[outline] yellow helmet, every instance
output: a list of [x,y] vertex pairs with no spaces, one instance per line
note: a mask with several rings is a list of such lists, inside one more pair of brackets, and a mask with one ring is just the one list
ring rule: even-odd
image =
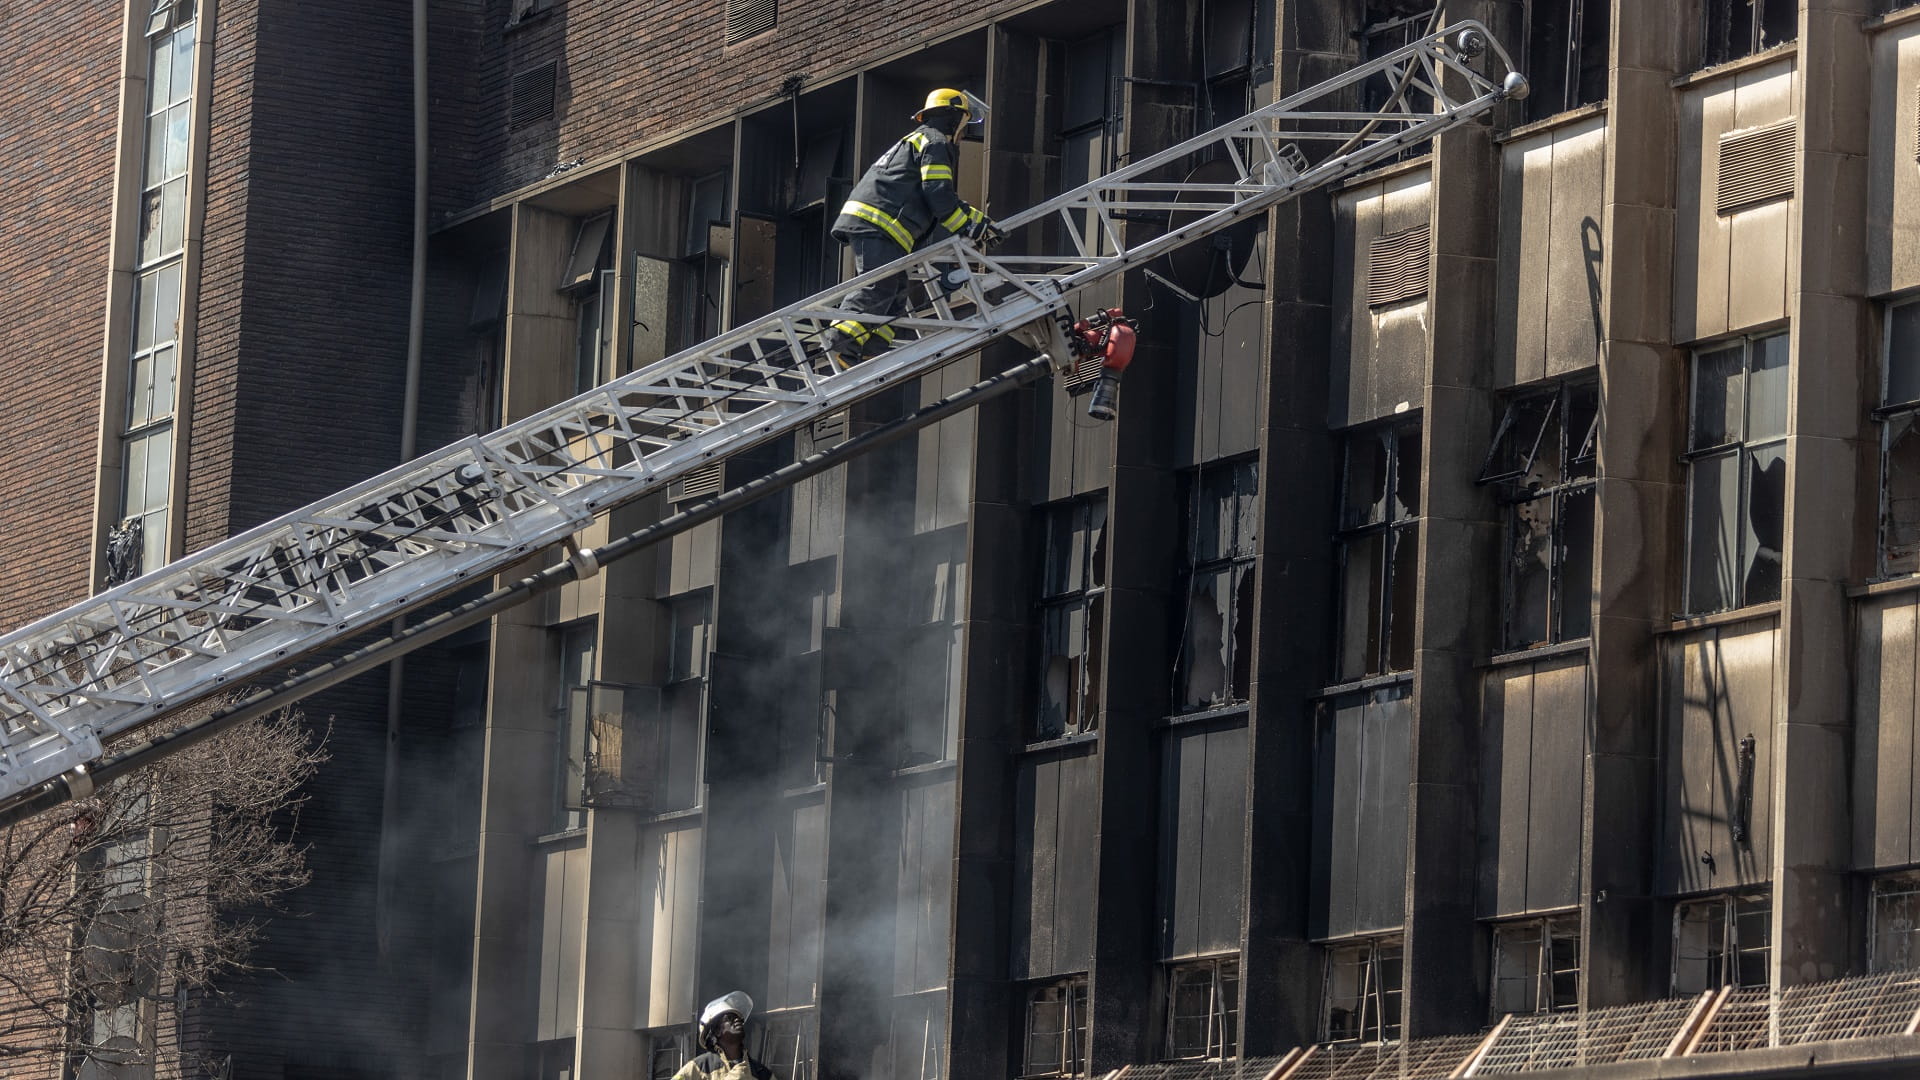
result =
[[913,119],[924,122],[927,111],[939,108],[955,108],[966,114],[968,123],[977,124],[984,121],[988,109],[984,101],[964,90],[944,88],[931,91],[922,109],[913,114]]

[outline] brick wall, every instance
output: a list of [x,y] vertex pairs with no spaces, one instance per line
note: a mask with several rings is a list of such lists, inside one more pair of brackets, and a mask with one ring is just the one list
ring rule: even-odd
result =
[[0,392],[0,581],[0,632],[16,627],[85,596],[97,457],[98,397],[108,269],[108,244],[121,52],[119,3],[77,0],[33,9],[8,22],[4,81],[11,114],[34,122],[0,124],[0,369],[6,380]]

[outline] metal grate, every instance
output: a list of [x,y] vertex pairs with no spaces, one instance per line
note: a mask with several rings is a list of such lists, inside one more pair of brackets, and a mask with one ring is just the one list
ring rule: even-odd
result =
[[1779,198],[1788,197],[1794,193],[1794,168],[1797,137],[1794,122],[1790,120],[1767,128],[1721,135],[1718,148],[1717,213],[1723,215]]
[[777,0],[729,0],[727,7],[727,23],[726,44],[730,45],[743,41],[773,28],[777,20]]
[[1370,308],[1423,297],[1428,289],[1430,226],[1423,226],[1381,236],[1370,241],[1368,254],[1367,299]]
[[520,128],[550,119],[554,114],[557,79],[557,60],[547,62],[515,73],[511,80],[510,128]]
[[1654,1058],[1665,1055],[1689,1015],[1702,1003],[1702,998],[1674,998],[1581,1012],[1512,1017],[1492,1040],[1474,1069],[1474,1075],[1513,1073]]
[[719,494],[722,490],[723,480],[723,465],[718,462],[689,471],[669,485],[669,501],[676,503],[688,502]]
[[1316,1047],[1293,1069],[1282,1074],[1287,1080],[1445,1080],[1468,1062],[1483,1039],[1475,1034],[1362,1045],[1333,1045]]
[[1916,160],[1920,160],[1920,92],[1916,92],[1915,121],[1915,148],[1914,152]]
[[1874,1037],[1908,1032],[1920,1011],[1920,972],[1892,972],[1790,987],[1773,996],[1764,988],[1732,990],[1707,1022],[1689,1054],[1719,1053],[1757,1048]]

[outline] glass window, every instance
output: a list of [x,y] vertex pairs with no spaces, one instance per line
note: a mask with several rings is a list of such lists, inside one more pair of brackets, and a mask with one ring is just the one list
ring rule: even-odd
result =
[[775,1076],[781,1080],[814,1080],[814,1057],[810,1032],[812,1009],[793,1009],[767,1013],[759,1029],[759,1050],[753,1056],[772,1069]]
[[1046,507],[1041,511],[1042,563],[1038,621],[1041,635],[1038,698],[1031,737],[1042,740],[1095,730],[1099,721],[1106,558],[1106,497],[1101,493]]
[[1910,871],[1877,877],[1872,881],[1869,932],[1869,972],[1910,971],[1920,968],[1920,888],[1920,873]]
[[596,673],[597,621],[588,620],[554,630],[558,659],[559,734],[560,749],[557,755],[555,831],[584,828],[586,796],[590,684]]
[[945,1048],[946,995],[945,991],[935,991],[895,999],[889,1032],[889,1080],[942,1080]]
[[1586,637],[1591,624],[1594,491],[1598,416],[1596,384],[1583,381],[1520,396],[1508,402],[1478,481],[1494,485],[1504,509],[1506,540],[1502,562],[1502,646],[1511,650]]
[[1021,1077],[1078,1077],[1087,1075],[1088,1035],[1088,980],[1081,975],[1029,988],[1025,1002],[1025,1039]]
[[648,1080],[671,1080],[690,1057],[688,1045],[689,1039],[685,1031],[669,1030],[649,1032],[648,1041]]
[[1417,419],[1349,433],[1346,442],[1339,511],[1337,601],[1339,638],[1335,677],[1340,682],[1412,668],[1420,498],[1421,426]]
[[1703,64],[1710,66],[1747,56],[1797,38],[1798,4],[1793,0],[1707,0],[1704,5]]
[[1529,0],[1526,16],[1527,73],[1531,87],[1525,105],[1528,121],[1542,119],[1576,107],[1604,100],[1607,93],[1609,27],[1611,4],[1604,0]]
[[1755,987],[1769,985],[1768,963],[1770,954],[1770,898],[1766,893],[1744,894],[1727,893],[1677,903],[1674,915],[1671,991],[1677,997],[1723,986]]
[[1167,987],[1166,1024],[1163,1060],[1234,1058],[1238,1052],[1239,959],[1219,958],[1168,966],[1166,974]]
[[1258,470],[1256,461],[1243,461],[1207,466],[1186,476],[1185,592],[1188,600],[1176,639],[1175,712],[1184,714],[1248,700],[1252,651]]
[[1578,913],[1502,923],[1494,926],[1494,946],[1491,1021],[1510,1013],[1526,1014],[1559,1011],[1577,1008],[1580,967],[1580,922]]
[[1322,998],[1321,1041],[1328,1043],[1354,1042],[1367,1043],[1399,1040],[1401,1027],[1402,965],[1402,941],[1396,936],[1329,946],[1326,951],[1325,983]]
[[1881,455],[1878,572],[1882,578],[1920,572],[1920,433],[1916,433],[1916,418],[1920,416],[1920,299],[1889,306],[1886,310],[1882,372],[1882,404],[1874,413],[1881,426]]
[[1695,353],[1692,364],[1689,434],[1686,455],[1688,506],[1685,607],[1689,614],[1703,614],[1777,600],[1780,596],[1784,544],[1785,454],[1788,336],[1783,333],[1716,346]]

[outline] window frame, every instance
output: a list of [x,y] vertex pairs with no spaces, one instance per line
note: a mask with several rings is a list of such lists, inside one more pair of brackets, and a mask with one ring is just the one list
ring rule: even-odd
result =
[[[1163,970],[1165,993],[1163,1004],[1162,1061],[1222,1060],[1237,1057],[1239,1048],[1240,955],[1233,953],[1213,957],[1186,959],[1165,964]],[[1198,1054],[1186,1052],[1188,1048],[1178,1042],[1178,1028],[1183,1019],[1193,1019],[1195,1015],[1178,1013],[1180,991],[1189,983],[1183,983],[1182,975],[1205,975],[1208,996],[1205,1043]]]
[[[1538,121],[1607,99],[1606,77],[1610,63],[1610,29],[1611,3],[1607,0],[1527,0],[1523,38],[1529,71],[1543,73],[1544,49],[1540,47],[1540,11],[1551,6],[1561,15],[1558,25],[1564,35],[1564,57],[1555,85],[1543,85],[1544,80],[1536,80],[1523,106],[1528,122]],[[1588,51],[1597,51],[1600,86],[1598,96],[1588,96],[1582,85],[1594,66],[1588,63]]]
[[[1914,551],[1911,569],[1894,569],[1890,555],[1892,526],[1895,519],[1891,480],[1896,427],[1904,425],[1910,439],[1920,440],[1920,387],[1920,333],[1916,333],[1912,348],[1916,396],[1908,400],[1893,401],[1896,313],[1907,308],[1920,315],[1920,294],[1883,302],[1879,307],[1882,316],[1878,406],[1872,410],[1871,417],[1878,427],[1879,463],[1875,556],[1876,580],[1890,580],[1920,573],[1920,515],[1916,515]],[[1920,483],[1916,483],[1916,492],[1920,494]]]
[[1896,966],[1885,963],[1882,953],[1882,939],[1894,935],[1881,933],[1882,910],[1881,899],[1886,898],[1905,898],[1909,911],[1920,915],[1920,870],[1910,869],[1875,875],[1871,880],[1868,892],[1867,951],[1867,969],[1869,973],[1920,970],[1920,950],[1913,947],[1920,943],[1920,918],[1910,918],[1904,928],[1892,932],[1905,939],[1907,961]]
[[[1032,682],[1034,698],[1028,714],[1028,740],[1037,743],[1098,732],[1104,705],[1103,694],[1107,570],[1108,500],[1104,489],[1038,507],[1040,556],[1034,593],[1037,668]],[[1055,708],[1048,688],[1052,656],[1070,657],[1069,676],[1077,678],[1078,686],[1069,688],[1060,710],[1066,714],[1057,732],[1048,725],[1047,716]],[[1050,652],[1057,619],[1071,634],[1072,615],[1077,609],[1084,633],[1079,641],[1067,643],[1079,652]],[[1065,567],[1065,583],[1055,591],[1052,576],[1056,561],[1071,562],[1076,553],[1072,540],[1077,535],[1085,538],[1078,551],[1082,562],[1076,567]],[[1068,538],[1064,553],[1057,546],[1060,537]]]
[[[1182,473],[1186,531],[1182,540],[1183,558],[1173,595],[1184,598],[1179,625],[1174,628],[1175,648],[1172,717],[1183,717],[1244,705],[1250,700],[1253,652],[1251,636],[1257,611],[1237,612],[1241,588],[1253,595],[1257,560],[1260,469],[1257,455],[1210,462]],[[1223,574],[1234,596],[1224,607],[1233,617],[1223,620],[1221,648],[1226,652],[1220,699],[1188,705],[1193,658],[1189,655],[1197,594],[1195,588],[1202,580],[1220,581]],[[1220,536],[1211,555],[1202,558],[1199,551],[1203,511],[1211,513],[1216,524],[1230,519],[1234,533],[1231,541]],[[1207,482],[1225,473],[1229,479],[1224,502],[1215,501],[1210,508],[1201,505],[1211,494]],[[1245,657],[1237,647],[1236,628],[1245,639]],[[1243,498],[1251,503],[1244,516],[1236,509]],[[1242,523],[1251,530],[1244,540],[1237,534]],[[1213,596],[1217,610],[1222,604],[1217,593]],[[1226,505],[1234,505],[1236,512],[1226,513]],[[1242,480],[1251,481],[1245,491],[1241,489]]]
[[[1789,395],[1793,370],[1791,329],[1783,326],[1703,343],[1689,350],[1685,443],[1679,459],[1685,473],[1685,493],[1682,571],[1682,609],[1687,617],[1720,613],[1776,600],[1784,582],[1784,489],[1789,477],[1783,470],[1781,515],[1782,547],[1778,554],[1783,576],[1774,584],[1775,597],[1751,596],[1743,572],[1740,581],[1729,582],[1732,601],[1724,606],[1704,607],[1695,595],[1697,504],[1702,462],[1735,459],[1739,488],[1734,505],[1737,538],[1742,547],[1734,552],[1732,569],[1737,572],[1746,565],[1745,541],[1751,525],[1753,487],[1751,480],[1756,453],[1777,451],[1782,470],[1788,469],[1786,450],[1791,418],[1787,396],[1782,398],[1779,432],[1756,437],[1752,435],[1753,410],[1752,379],[1755,357],[1764,343],[1782,338],[1785,360],[1783,365],[1784,393]],[[1737,347],[1740,351],[1740,430],[1710,445],[1697,445],[1701,435],[1701,360]]]
[[[1404,942],[1400,934],[1328,942],[1324,945],[1322,986],[1318,1035],[1322,1045],[1393,1043],[1401,1040],[1405,983]],[[1358,954],[1360,977],[1357,997],[1339,999],[1356,1001],[1359,1019],[1350,1037],[1335,1037],[1333,1026],[1335,972],[1343,956]],[[1397,965],[1394,985],[1388,988],[1382,974],[1390,962]],[[1374,1018],[1368,1022],[1369,1008]]]
[[[1741,979],[1742,960],[1758,957],[1763,971],[1770,965],[1772,912],[1770,889],[1749,889],[1724,892],[1678,900],[1673,912],[1669,992],[1676,997],[1725,986],[1740,987],[1765,987],[1769,982],[1746,982]],[[1721,950],[1698,957],[1682,957],[1683,928],[1690,913],[1718,908]],[[1689,960],[1700,960],[1709,966],[1705,981],[1698,988],[1683,988],[1681,981],[1681,964]],[[1758,944],[1741,944],[1741,926],[1743,918],[1750,924],[1756,917],[1764,919]]]
[[[1089,1000],[1089,979],[1085,973],[1027,985],[1022,996],[1023,1013],[1020,1070],[1016,1075],[1024,1079],[1087,1077],[1090,1047]],[[1058,992],[1059,1029],[1049,1034],[1059,1039],[1059,1058],[1053,1069],[1038,1069],[1033,1051],[1036,1032],[1036,1020],[1043,1004],[1038,998],[1049,992]]]
[[[1497,1023],[1503,1015],[1536,1015],[1574,1010],[1579,1008],[1579,980],[1583,967],[1581,918],[1578,911],[1505,920],[1492,924],[1492,948],[1489,1023]],[[1503,946],[1511,934],[1529,932],[1533,935],[1530,943],[1533,950],[1532,972],[1515,979],[1502,980]],[[1531,979],[1532,987],[1522,992],[1533,1005],[1523,1010],[1503,1008],[1502,982],[1513,983]],[[1574,962],[1571,967],[1560,966],[1555,954],[1554,943],[1571,939]],[[1558,979],[1569,975],[1573,981],[1571,996],[1563,999],[1558,992]]]
[[[813,1080],[816,1063],[810,1025],[814,1011],[812,1005],[788,1009],[770,1010],[761,1015],[755,1040],[760,1050],[755,1059],[772,1068],[779,1080]],[[775,1054],[773,1041],[776,1037],[792,1042],[792,1054]]]
[[[1501,561],[1501,650],[1513,652],[1585,639],[1591,632],[1595,538],[1589,535],[1586,547],[1585,621],[1569,634],[1566,615],[1572,610],[1563,575],[1570,563],[1567,527],[1570,501],[1587,498],[1589,527],[1593,527],[1597,485],[1597,455],[1600,417],[1598,381],[1589,376],[1558,381],[1549,387],[1520,390],[1508,396],[1476,483],[1493,488],[1502,510],[1504,546]],[[1515,634],[1520,601],[1515,567],[1523,534],[1523,508],[1542,503],[1547,508],[1549,557],[1546,569],[1547,610],[1543,620],[1545,638],[1533,641]],[[1504,468],[1501,459],[1505,438],[1516,429],[1518,413],[1545,400],[1547,404],[1533,441],[1517,468]],[[1538,485],[1530,483],[1550,428],[1557,442],[1558,476]],[[1577,442],[1572,430],[1578,425],[1579,410],[1589,409],[1591,414]]]
[[[1797,3],[1789,6],[1790,0],[1706,0],[1701,7],[1700,31],[1701,65],[1705,68],[1752,56],[1797,39]],[[1768,5],[1778,5],[1794,17],[1794,36],[1774,41],[1766,40]],[[1716,44],[1713,26],[1716,10],[1723,7],[1725,12],[1727,36],[1723,43]],[[1744,35],[1737,35],[1737,25],[1743,18],[1748,20]],[[1744,16],[1736,15],[1736,10],[1744,7],[1748,13]],[[1736,42],[1736,36],[1744,36],[1744,41]]]
[[590,617],[551,627],[556,693],[555,715],[558,743],[555,755],[552,833],[566,833],[586,827],[587,749],[588,702],[598,670],[598,618]]
[[[1336,489],[1334,593],[1335,635],[1333,686],[1410,671],[1418,618],[1418,592],[1411,594],[1409,614],[1415,623],[1404,640],[1395,638],[1394,621],[1396,571],[1402,544],[1412,543],[1414,581],[1407,586],[1417,589],[1419,533],[1424,516],[1424,459],[1415,463],[1415,495],[1411,513],[1401,516],[1402,442],[1412,437],[1424,458],[1424,423],[1420,411],[1414,410],[1386,421],[1349,429],[1343,433]],[[1346,669],[1349,634],[1348,579],[1353,552],[1379,537],[1378,592],[1368,626],[1378,626],[1377,641],[1357,672]],[[1379,439],[1387,452],[1382,459],[1381,519],[1350,525],[1354,446],[1362,439]],[[1405,645],[1406,665],[1395,667],[1396,643]]]

